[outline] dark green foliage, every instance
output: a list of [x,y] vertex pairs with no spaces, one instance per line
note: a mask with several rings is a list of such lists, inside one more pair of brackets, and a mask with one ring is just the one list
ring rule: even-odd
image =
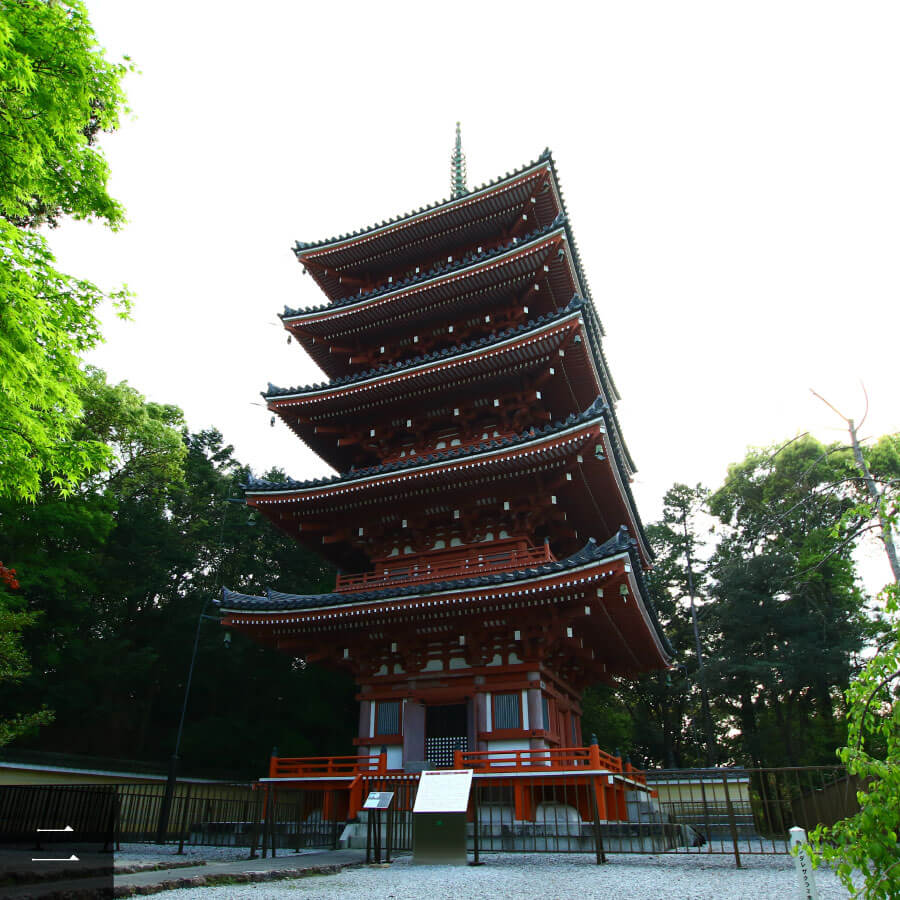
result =
[[710,563],[712,602],[708,622],[713,684],[722,725],[730,728],[730,737],[723,736],[732,756],[748,764],[797,765],[831,763],[844,734],[842,694],[849,682],[859,653],[876,627],[865,613],[864,598],[856,584],[851,542],[842,540],[837,525],[856,502],[849,452],[837,446],[826,447],[806,436],[776,451],[752,451],[741,465],[732,467],[726,485],[713,496],[710,507],[728,527]]
[[[248,591],[273,589],[317,591],[326,587],[332,574],[320,561],[228,498],[241,496],[238,485],[247,475],[217,431],[187,434],[178,408],[148,403],[127,385],[108,386],[100,373],[92,372],[82,393],[84,434],[109,446],[116,455],[111,470],[86,482],[66,500],[47,488],[32,505],[8,500],[0,503],[0,551],[22,574],[21,598],[41,616],[26,635],[34,665],[32,675],[0,701],[9,715],[45,703],[57,713],[55,722],[28,741],[30,747],[115,757],[165,761],[173,749],[197,620],[205,602],[220,595],[222,584]],[[231,649],[223,647],[223,630],[213,621],[204,620],[181,751],[183,770],[217,770],[252,776],[261,774],[273,744],[287,754],[350,753],[355,719],[354,690],[350,679],[314,667],[302,668],[296,660],[236,636]]]
[[[647,528],[647,534],[656,557],[648,585],[662,625],[676,653],[675,666],[672,670],[647,674],[632,682],[624,683],[614,691],[602,688],[591,689],[585,702],[585,713],[598,723],[607,718],[615,725],[619,743],[599,742],[608,749],[619,747],[630,755],[633,763],[640,766],[688,767],[705,764],[704,725],[698,685],[698,669],[687,597],[689,593],[685,550],[689,549],[695,561],[701,541],[695,511],[703,505],[707,491],[676,484],[664,497],[664,517]],[[688,535],[684,534],[681,509],[688,510]],[[701,574],[695,562],[695,588],[701,585]],[[598,738],[605,725],[597,724]],[[628,723],[622,721],[623,714],[628,716]]]
[[[743,462],[731,468],[725,483],[710,499],[702,489],[675,485],[665,496],[663,519],[646,530],[658,558],[648,580],[660,618],[677,654],[673,671],[648,675],[616,689],[592,692],[586,700],[586,715],[599,735],[608,719],[610,736],[626,740],[633,760],[650,765],[679,766],[730,763],[759,766],[830,764],[846,733],[843,693],[860,663],[860,652],[880,631],[879,617],[866,609],[866,600],[857,583],[852,551],[872,515],[850,451],[838,445],[826,447],[807,436],[776,449],[751,451]],[[887,436],[865,453],[874,476],[889,489],[898,472],[896,439]],[[692,555],[699,633],[705,665],[700,669],[691,623],[686,550]],[[714,747],[708,755],[702,693],[704,681],[709,697]],[[682,510],[687,510],[688,532],[684,533]],[[626,710],[631,722],[621,720]]]

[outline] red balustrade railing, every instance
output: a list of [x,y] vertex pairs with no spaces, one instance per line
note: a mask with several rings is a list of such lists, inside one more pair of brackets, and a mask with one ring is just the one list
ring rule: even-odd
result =
[[537,547],[507,550],[473,555],[445,561],[400,564],[380,571],[339,575],[335,587],[336,592],[349,592],[393,586],[470,577],[528,567],[556,561],[555,557],[547,543]]
[[270,757],[269,778],[304,778],[355,777],[364,773],[379,774],[387,772],[386,755],[382,754],[376,756],[345,756],[292,758]]
[[589,769],[621,773],[634,771],[630,765],[623,763],[621,759],[601,750],[595,745],[581,748],[557,748],[483,751],[456,751],[454,762],[455,768],[470,768],[480,773],[491,772],[502,772],[533,771],[537,768],[556,770]]
[[[645,783],[644,774],[617,757],[603,751],[595,744],[587,747],[478,751],[454,751],[454,769],[473,769],[476,773],[504,775],[521,772],[600,770],[627,775],[640,783]],[[389,772],[385,753],[375,756],[343,756],[337,757],[271,758],[269,776],[273,778],[353,778],[355,784],[373,777],[384,776]],[[398,773],[393,773],[390,777],[397,777]]]

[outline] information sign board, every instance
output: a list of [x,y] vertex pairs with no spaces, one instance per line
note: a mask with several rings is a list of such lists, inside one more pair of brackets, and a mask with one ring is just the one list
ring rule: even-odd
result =
[[468,807],[469,797],[474,770],[466,770],[450,770],[422,771],[413,810],[414,813],[465,813]]
[[363,809],[374,810],[388,809],[394,797],[394,792],[370,792],[367,797],[363,805]]

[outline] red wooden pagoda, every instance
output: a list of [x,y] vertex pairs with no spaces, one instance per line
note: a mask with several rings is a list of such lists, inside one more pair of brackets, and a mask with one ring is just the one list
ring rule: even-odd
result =
[[440,766],[494,751],[555,751],[582,746],[579,697],[585,686],[668,666],[671,651],[648,597],[643,574],[651,558],[629,485],[634,469],[615,415],[616,392],[601,347],[603,333],[584,277],[550,154],[475,191],[466,189],[458,151],[451,199],[358,232],[315,243],[297,243],[295,256],[327,297],[322,306],[284,310],[282,323],[328,376],[324,383],[288,388],[270,386],[264,396],[269,408],[340,475],[310,481],[250,482],[245,500],[288,534],[333,562],[340,571],[333,592],[318,595],[223,593],[223,623],[285,652],[352,672],[360,688],[359,763],[397,770],[418,761]]

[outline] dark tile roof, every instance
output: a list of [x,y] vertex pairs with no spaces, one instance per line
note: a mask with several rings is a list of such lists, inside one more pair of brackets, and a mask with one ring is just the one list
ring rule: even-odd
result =
[[269,383],[267,391],[262,393],[263,398],[271,399],[283,396],[312,392],[332,388],[367,380],[380,375],[385,375],[459,355],[510,339],[561,319],[574,312],[584,309],[587,301],[576,295],[567,305],[551,313],[540,316],[514,328],[510,328],[440,350],[417,356],[363,371],[338,377],[327,382],[298,387],[282,388]]
[[595,419],[604,419],[613,454],[630,507],[645,547],[652,558],[652,554],[630,485],[625,459],[625,451],[619,438],[618,423],[613,411],[600,395],[586,410],[578,414],[570,414],[565,420],[553,422],[542,427],[533,427],[514,437],[500,438],[461,448],[456,448],[436,453],[369,467],[353,469],[338,475],[303,481],[288,478],[285,482],[272,482],[251,477],[240,487],[249,492],[258,491],[262,492],[296,490],[332,485],[372,476],[382,475],[432,464],[438,462],[445,462],[496,450],[513,447]]
[[473,251],[455,261],[436,265],[427,271],[412,275],[404,279],[380,286],[371,290],[339,298],[327,303],[305,308],[290,308],[285,305],[284,312],[278,314],[281,319],[332,309],[367,301],[376,297],[404,289],[465,268],[474,264],[492,259],[533,242],[566,224],[565,216],[559,215],[552,223],[535,230],[520,238],[515,238],[498,247],[481,252]]
[[247,491],[272,491],[302,489],[333,484],[420,467],[440,462],[450,461],[500,449],[515,447],[541,437],[546,437],[562,430],[605,417],[609,409],[599,396],[587,409],[580,413],[569,415],[564,421],[557,421],[541,427],[532,427],[516,437],[494,439],[466,447],[452,449],[441,452],[349,471],[335,476],[304,481],[288,479],[284,482],[271,482],[250,477],[245,485],[240,485]]
[[635,542],[624,525],[613,537],[601,544],[591,537],[583,548],[567,558],[533,567],[506,572],[431,583],[402,585],[374,590],[349,593],[332,592],[314,595],[300,595],[275,591],[267,588],[265,596],[248,595],[223,588],[221,606],[228,610],[255,612],[305,611],[324,607],[349,606],[375,601],[435,594],[450,591],[494,586],[552,575],[602,561],[623,552],[629,554],[633,574],[638,583],[641,599],[647,609],[655,629],[666,652],[671,656],[674,652],[659,623],[656,611],[648,592]]
[[[396,224],[426,212],[433,211],[443,206],[449,206],[461,198],[455,197],[441,200],[414,210],[354,231],[322,240],[311,242],[296,242],[294,252],[299,256],[303,251],[320,248],[332,244],[359,237],[390,225]],[[469,196],[498,185],[507,180],[517,177],[542,162],[551,161],[551,152],[547,147],[537,159],[501,176],[470,190],[465,196]]]

